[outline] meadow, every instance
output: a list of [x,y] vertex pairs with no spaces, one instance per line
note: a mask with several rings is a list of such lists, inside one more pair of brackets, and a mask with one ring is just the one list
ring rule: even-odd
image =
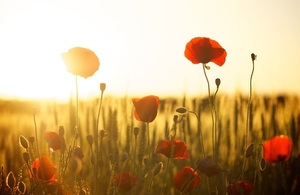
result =
[[[247,157],[242,178],[241,174],[245,158],[244,137],[247,120],[248,101],[249,97],[238,93],[231,95],[219,93],[215,98],[216,122],[215,147],[212,141],[212,127],[211,113],[208,98],[204,96],[198,97],[167,97],[159,99],[158,112],[155,120],[147,125],[135,119],[132,97],[111,97],[104,94],[100,114],[98,112],[100,99],[79,100],[77,109],[75,99],[70,98],[69,102],[61,102],[46,100],[35,101],[2,99],[0,103],[0,161],[2,166],[1,177],[1,194],[12,193],[16,194],[41,193],[37,186],[46,184],[35,183],[24,159],[23,153],[31,149],[24,149],[20,135],[28,140],[31,146],[30,137],[37,137],[40,154],[47,154],[54,163],[58,171],[62,170],[64,166],[68,167],[67,174],[63,175],[59,173],[52,188],[47,188],[47,193],[66,194],[92,194],[96,186],[98,194],[221,194],[243,194],[236,192],[228,192],[228,185],[242,179],[249,181],[254,184],[255,190],[251,194],[299,194],[300,186],[299,130],[300,124],[300,97],[288,94],[268,95],[254,94],[249,114],[249,135],[254,147],[254,154]],[[197,168],[198,160],[212,156],[214,150],[218,173],[212,176],[208,176],[197,169],[198,175],[201,179],[201,183],[188,192],[180,192],[174,187],[173,179],[176,172],[186,166]],[[66,144],[66,157],[74,142],[74,132],[76,121],[76,114],[78,114],[78,133],[76,145],[82,149],[83,158],[68,162],[72,165],[61,165],[62,149],[55,151],[50,150],[44,136],[45,131],[59,132],[60,127],[64,127],[64,137]],[[288,135],[292,139],[293,147],[291,156],[288,160],[277,163],[270,163],[263,161],[263,151],[261,145],[264,141],[278,135]],[[169,158],[164,155],[155,153],[155,149],[159,141],[167,139],[171,135],[185,142],[190,157],[183,159]],[[100,133],[99,150],[99,177],[95,177],[93,144],[86,138],[94,136],[94,131],[97,126]],[[120,170],[125,170],[136,176],[134,181],[130,181],[129,189],[122,189],[122,183],[114,184],[114,178]],[[23,181],[26,186],[26,190],[22,192],[17,185],[17,181]],[[8,178],[9,172],[13,173],[15,179],[12,183]],[[184,113],[180,110],[188,110],[189,114]],[[32,142],[32,146],[36,146],[36,142]],[[147,129],[149,133],[149,139],[147,135]]]

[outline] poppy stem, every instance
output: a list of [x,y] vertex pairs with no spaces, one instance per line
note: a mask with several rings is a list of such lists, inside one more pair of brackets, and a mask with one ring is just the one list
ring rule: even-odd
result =
[[76,144],[77,145],[78,129],[79,122],[78,119],[79,121],[78,107],[79,103],[78,105],[78,77],[79,76],[75,75],[76,95],[76,99],[75,114],[76,115],[75,118],[75,137],[74,148]]
[[211,98],[210,85],[208,77],[206,71],[206,64],[203,64],[203,69],[205,77],[207,82],[208,90],[208,94],[209,104],[211,111],[212,127],[212,143],[213,157],[214,162],[215,160],[215,122],[214,122],[215,120],[213,108]]
[[[244,152],[246,152],[248,143],[248,139],[249,129],[250,131],[252,130],[251,127],[253,126],[251,126],[249,121],[251,113],[252,101],[252,83],[255,65],[254,60],[256,59],[256,55],[252,53],[251,55],[252,61],[252,69],[250,77],[249,97],[247,108],[246,125],[244,141]],[[246,162],[246,155],[244,155],[244,159],[242,169],[241,179],[242,177],[243,179],[244,173]]]
[[[99,164],[98,166],[99,160],[99,156],[101,161],[101,156],[102,156],[100,152],[99,151],[99,141],[98,143],[99,137],[99,123],[101,112],[103,97],[103,90],[101,90],[101,94],[100,96],[98,112],[97,117],[96,128],[94,129],[95,145],[95,156],[94,173],[94,191],[96,195],[98,192],[97,188],[98,182],[98,170]],[[101,137],[100,139],[102,139]]]
[[40,165],[39,169],[39,170],[35,170],[37,171],[37,174],[40,169],[41,171],[42,178],[43,182],[45,180],[44,178],[44,174],[43,163],[42,163],[40,154],[38,140],[37,127],[35,114],[35,110],[33,113],[33,117],[35,130],[36,141],[37,153]]

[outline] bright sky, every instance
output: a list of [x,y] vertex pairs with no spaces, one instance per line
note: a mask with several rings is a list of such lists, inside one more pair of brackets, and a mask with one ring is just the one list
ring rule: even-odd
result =
[[234,92],[238,90],[247,93],[249,89],[249,81],[252,65],[250,54],[254,53],[258,55],[253,80],[254,91],[266,93],[292,92],[300,94],[300,0],[271,0],[231,1],[217,0],[213,1],[187,0],[154,0],[150,1],[132,0],[123,1],[119,0],[88,0],[84,1],[76,0],[65,1],[59,0],[0,0],[0,97],[51,98],[67,98],[75,93],[75,77],[67,72],[60,55],[71,48],[77,46],[89,48],[97,54],[100,60],[100,67],[93,77],[78,80],[80,97],[99,94],[99,83],[104,82],[108,85],[106,93],[111,94],[146,95],[151,94],[158,95],[207,94],[207,87],[201,65],[194,65],[183,56],[186,43],[194,37],[198,36],[211,38],[217,41],[226,49],[228,54],[226,62],[222,67],[209,63],[211,70],[207,71],[213,91],[215,90],[214,80],[218,77],[221,81],[220,92]]

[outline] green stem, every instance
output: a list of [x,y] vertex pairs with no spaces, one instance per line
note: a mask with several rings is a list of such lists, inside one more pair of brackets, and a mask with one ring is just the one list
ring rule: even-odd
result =
[[78,133],[79,120],[79,116],[78,112],[79,108],[77,107],[79,107],[78,98],[78,77],[79,76],[75,75],[75,79],[76,91],[76,100],[74,101],[76,101],[75,105],[76,103],[75,110],[75,140],[73,148],[74,149],[77,144],[77,140],[79,132]]
[[203,69],[206,80],[207,81],[208,91],[209,104],[211,111],[212,127],[212,143],[213,157],[214,162],[215,160],[215,123],[213,108],[211,100],[211,98],[210,85],[208,77],[206,73],[206,64],[203,64]]
[[[94,167],[94,183],[95,181],[94,188],[95,194],[98,194],[97,186],[98,184],[98,175],[99,159],[101,160],[102,158],[101,149],[99,153],[99,122],[101,113],[103,97],[103,92],[101,89],[101,96],[100,96],[98,112],[97,117],[96,128],[94,129],[95,145],[95,162],[96,160]],[[101,148],[102,146],[102,136],[100,142]],[[101,170],[100,171],[101,173]]]
[[[244,141],[244,152],[246,152],[248,143],[249,125],[250,127],[249,120],[251,107],[252,101],[252,82],[254,71],[254,57],[252,60],[252,69],[250,77],[250,81],[249,98],[247,108],[246,125]],[[244,154],[244,159],[243,164],[241,178],[243,178],[244,174],[245,167],[246,163],[246,157]]]

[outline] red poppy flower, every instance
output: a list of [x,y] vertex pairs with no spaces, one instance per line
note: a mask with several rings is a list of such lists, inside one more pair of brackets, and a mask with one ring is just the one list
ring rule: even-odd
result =
[[67,67],[67,70],[71,73],[75,75],[78,75],[83,77],[86,78],[93,75],[98,69],[100,65],[100,62],[96,54],[92,51],[88,49],[80,47],[75,47],[70,49],[67,53],[62,53],[62,58],[64,62]]
[[212,176],[217,175],[220,171],[219,166],[214,162],[213,161],[213,160],[207,157],[206,157],[202,159],[197,161],[197,170],[201,171],[203,173],[207,176],[209,177]]
[[34,175],[33,177],[30,173],[30,177],[36,179],[44,179],[45,182],[50,183],[56,180],[56,169],[53,163],[47,156],[43,155],[39,158],[38,158],[32,163],[31,168],[32,172]]
[[178,171],[174,177],[174,184],[177,190],[181,192],[188,192],[195,188],[200,184],[201,180],[200,176],[197,173],[194,169],[188,166],[185,166],[184,168]]
[[185,49],[185,57],[189,60],[194,64],[198,64],[201,63],[205,64],[209,62],[213,62],[221,67],[225,62],[227,54],[226,50],[216,41],[209,38],[203,37],[195,37],[188,42]]
[[254,188],[254,186],[251,182],[245,181],[237,181],[236,183],[232,183],[228,185],[227,190],[228,194],[231,195],[249,195],[253,192]]
[[264,153],[264,159],[268,162],[272,163],[276,163],[282,161],[287,161],[290,157],[292,149],[292,145],[293,145],[291,140],[288,136],[282,135],[278,135],[280,136],[276,136],[271,139],[268,140],[263,143]]
[[138,181],[137,177],[132,175],[131,173],[124,171],[117,173],[115,177],[113,178],[112,183],[115,186],[120,190],[124,191],[128,191],[133,188],[133,187],[137,185]]
[[48,143],[49,149],[50,147],[53,151],[60,150],[62,146],[62,138],[58,133],[50,131],[46,131],[44,134],[44,136],[46,140]]
[[134,115],[136,119],[137,120],[143,122],[151,122],[156,118],[157,114],[158,107],[159,103],[159,99],[158,97],[153,95],[149,95],[142,98],[136,98],[132,99],[132,101],[134,105],[135,108]]
[[[162,154],[169,158],[180,159],[185,159],[190,157],[189,153],[186,151],[187,147],[186,143],[180,140],[174,139],[176,140],[160,140],[158,143],[158,144],[155,149],[157,154]],[[172,152],[172,145],[173,147],[173,156],[171,156]]]

